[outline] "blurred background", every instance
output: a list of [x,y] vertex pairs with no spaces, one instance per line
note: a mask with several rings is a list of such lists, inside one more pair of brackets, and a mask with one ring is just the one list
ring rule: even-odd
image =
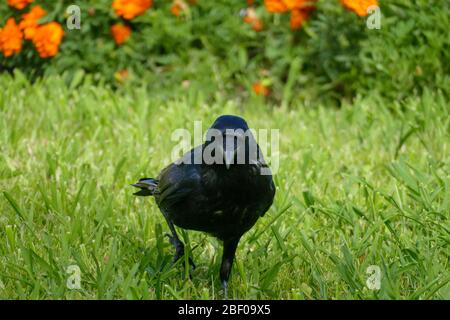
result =
[[[4,49],[0,57],[0,72],[21,71],[31,80],[49,74],[61,74],[67,83],[86,81],[104,84],[119,89],[129,86],[146,87],[153,95],[167,98],[182,94],[189,88],[208,98],[218,96],[235,99],[246,99],[255,95],[261,95],[277,104],[289,104],[295,100],[310,106],[323,102],[336,106],[357,96],[375,92],[392,99],[401,99],[422,91],[424,87],[450,92],[450,38],[446,36],[450,27],[450,2],[438,0],[393,0],[389,1],[351,0],[310,1],[304,0],[248,0],[205,1],[199,0],[136,0],[122,1],[98,0],[94,1],[2,0],[0,4],[0,26],[4,30],[1,37]],[[23,33],[20,47],[7,55],[6,48],[16,35],[4,26],[12,18],[17,25],[18,33]],[[60,40],[50,27],[34,42],[28,33],[53,21],[62,26]],[[53,35],[57,52],[43,58],[36,48],[36,43],[47,41]],[[80,8],[80,29],[69,30],[66,25],[73,15],[66,8],[74,4]],[[373,5],[380,5],[381,18],[379,28],[368,27],[373,21],[366,9]]]

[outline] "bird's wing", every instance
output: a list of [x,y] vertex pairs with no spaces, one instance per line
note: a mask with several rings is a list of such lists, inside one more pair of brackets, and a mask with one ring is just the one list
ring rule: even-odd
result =
[[192,195],[197,192],[200,185],[200,176],[195,165],[191,164],[172,164],[164,169],[159,176],[158,193],[156,197],[157,202],[162,208],[169,209],[180,202],[181,202]]

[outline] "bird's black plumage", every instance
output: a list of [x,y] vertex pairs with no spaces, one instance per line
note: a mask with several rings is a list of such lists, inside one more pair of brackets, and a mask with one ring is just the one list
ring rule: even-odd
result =
[[[186,229],[201,231],[208,233],[223,241],[224,247],[220,276],[223,284],[226,288],[236,250],[239,240],[271,206],[275,193],[275,188],[271,174],[261,174],[261,169],[268,168],[259,152],[255,156],[249,152],[254,146],[258,152],[259,148],[254,140],[244,119],[236,116],[222,116],[217,119],[209,130],[207,136],[214,131],[217,136],[222,135],[224,141],[231,135],[231,144],[218,142],[213,138],[187,153],[181,160],[171,164],[162,171],[157,179],[145,178],[133,185],[141,189],[136,195],[154,195],[157,204],[167,221],[172,232],[171,241],[176,247],[176,260],[184,253],[184,246],[177,236],[173,225]],[[216,141],[216,147],[212,154],[222,151],[222,155],[231,155],[223,162],[215,163],[195,162],[196,155],[202,155]],[[239,162],[237,158],[237,152],[243,152],[244,163]],[[229,159],[235,160],[231,165],[226,165]],[[222,158],[220,153],[216,159]],[[249,134],[243,136],[242,132]]]

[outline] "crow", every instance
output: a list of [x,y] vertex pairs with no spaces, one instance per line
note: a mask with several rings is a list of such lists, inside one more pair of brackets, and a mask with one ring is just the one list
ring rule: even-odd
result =
[[[237,246],[242,235],[253,227],[258,219],[271,207],[275,194],[275,187],[270,169],[264,160],[261,151],[244,118],[231,115],[223,115],[218,118],[207,132],[205,143],[191,150],[181,158],[162,170],[157,178],[143,178],[131,186],[142,189],[134,194],[138,196],[153,196],[172,233],[168,236],[175,249],[174,262],[184,255],[184,245],[177,235],[174,225],[184,229],[201,231],[216,237],[223,242],[223,251],[220,272],[220,278],[226,299],[228,295],[228,282]],[[194,269],[195,265],[189,256],[189,262]]]

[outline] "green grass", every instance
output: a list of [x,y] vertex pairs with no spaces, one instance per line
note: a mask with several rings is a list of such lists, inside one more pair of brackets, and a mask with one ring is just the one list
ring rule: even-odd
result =
[[[5,76],[0,77],[0,272],[0,298],[53,299],[176,299],[180,298],[213,299],[222,298],[218,275],[221,246],[215,238],[196,232],[182,232],[198,267],[188,279],[183,262],[170,266],[173,250],[163,235],[168,229],[153,200],[131,196],[134,189],[128,185],[143,176],[155,176],[169,162],[172,148],[171,133],[176,128],[193,129],[193,120],[203,120],[204,130],[219,114],[232,113],[243,115],[252,127],[280,129],[280,170],[275,176],[277,192],[274,206],[240,242],[230,285],[231,298],[309,299],[450,299],[449,245],[450,179],[449,100],[437,92],[425,91],[420,95],[401,102],[389,101],[376,95],[360,98],[338,110],[320,106],[309,108],[298,105],[290,108],[265,105],[262,99],[253,98],[246,102],[224,101],[220,94],[213,100],[205,100],[200,93],[190,91],[180,92],[178,100],[154,100],[152,93],[139,88],[117,92],[87,83],[66,85],[58,78],[47,78],[31,85],[18,74],[15,79]],[[367,268],[371,265],[379,266],[382,274],[380,291],[366,288]],[[71,290],[66,287],[68,265],[78,265],[81,270],[81,290]]]

